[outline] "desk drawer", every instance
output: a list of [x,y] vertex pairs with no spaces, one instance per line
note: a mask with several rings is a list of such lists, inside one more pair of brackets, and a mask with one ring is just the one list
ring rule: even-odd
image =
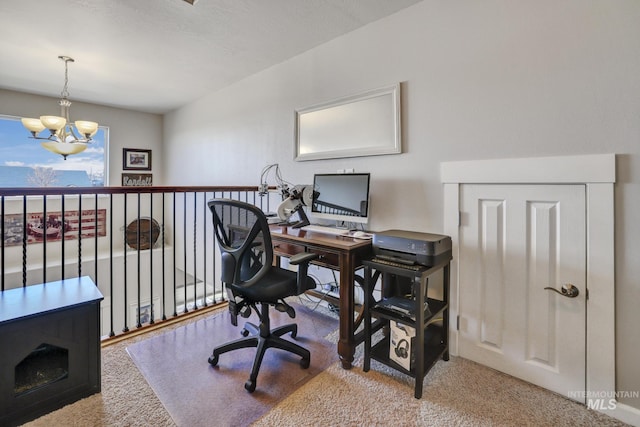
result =
[[[339,269],[339,254],[334,252],[329,251],[318,248],[308,248],[308,252],[318,254],[319,258],[311,262],[314,264],[323,266],[334,269]],[[296,254],[305,252],[305,246],[292,243],[274,242],[274,250],[276,255],[279,256],[290,257]]]
[[309,252],[318,254],[319,258],[313,261],[314,264],[321,265],[330,268],[335,269],[339,269],[339,255],[336,253],[326,251],[319,249],[310,248]]
[[275,254],[279,256],[290,257],[299,253],[305,252],[305,247],[302,245],[293,244],[289,243],[277,242],[273,242],[273,246]]

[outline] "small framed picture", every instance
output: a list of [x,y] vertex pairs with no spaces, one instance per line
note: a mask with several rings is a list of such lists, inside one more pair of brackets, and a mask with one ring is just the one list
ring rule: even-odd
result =
[[151,150],[135,149],[123,148],[123,170],[151,170],[152,166],[151,159]]

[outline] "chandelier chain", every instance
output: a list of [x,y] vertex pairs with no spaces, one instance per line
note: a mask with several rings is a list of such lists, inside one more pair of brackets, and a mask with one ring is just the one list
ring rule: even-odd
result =
[[68,84],[68,63],[69,61],[73,61],[73,59],[68,57],[62,57],[61,55],[60,59],[64,60],[65,64],[65,79],[63,89],[61,93],[62,98],[65,99],[69,97]]

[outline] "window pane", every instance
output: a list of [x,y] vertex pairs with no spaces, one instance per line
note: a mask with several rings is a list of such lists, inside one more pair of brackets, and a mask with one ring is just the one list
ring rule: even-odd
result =
[[[65,161],[61,155],[55,154],[43,148],[38,140],[31,138],[29,131],[24,128],[19,118],[4,116],[0,116],[0,187],[82,186],[104,186],[108,141],[108,127],[100,127],[87,149],[79,154],[69,155]],[[45,135],[49,131],[44,130],[40,135]]]

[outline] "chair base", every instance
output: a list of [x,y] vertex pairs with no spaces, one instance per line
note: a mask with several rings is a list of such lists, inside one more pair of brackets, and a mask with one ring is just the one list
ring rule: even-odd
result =
[[302,358],[300,362],[301,367],[306,370],[310,365],[310,352],[306,349],[292,342],[285,340],[281,336],[287,333],[291,333],[292,338],[296,339],[297,333],[297,324],[289,324],[273,329],[267,334],[260,334],[260,327],[248,322],[243,329],[241,333],[245,337],[222,345],[214,348],[212,355],[207,361],[213,366],[217,366],[219,355],[224,353],[243,348],[256,347],[257,351],[255,356],[252,370],[249,379],[245,384],[245,389],[251,393],[255,390],[258,373],[265,353],[268,348],[276,348],[290,352],[298,355]]

